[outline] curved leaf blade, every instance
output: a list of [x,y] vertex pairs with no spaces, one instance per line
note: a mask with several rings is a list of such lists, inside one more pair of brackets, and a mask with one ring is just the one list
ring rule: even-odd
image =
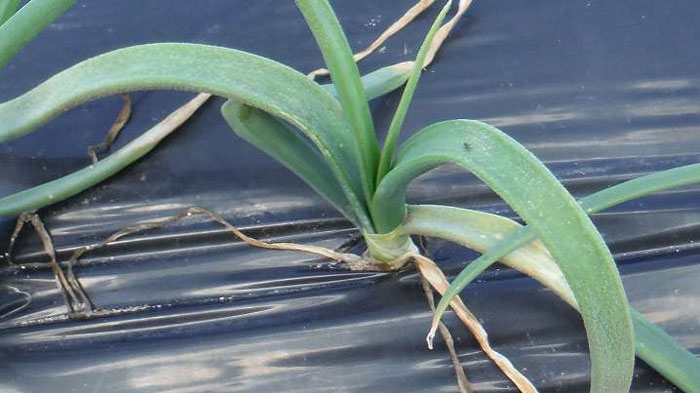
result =
[[[589,215],[616,205],[644,196],[674,188],[692,184],[700,183],[700,164],[693,164],[643,176],[612,186],[581,199],[581,206]],[[469,264],[453,281],[436,309],[435,318],[439,320],[443,312],[447,309],[450,299],[457,295],[472,281],[487,268],[510,253],[537,237],[535,232],[530,226],[524,226],[515,233],[498,242],[486,251],[478,258]]]
[[[262,111],[239,104],[229,100],[221,108],[223,116],[237,135],[280,162],[297,175],[328,201],[354,224],[359,227],[360,223],[336,180],[333,176],[317,149],[288,126]],[[381,68],[360,78],[366,96],[370,100],[389,93],[405,83],[411,68],[410,61]],[[333,96],[339,97],[334,84],[320,85]]]
[[[0,215],[11,215],[44,207],[63,200],[87,189],[110,177],[143,156],[155,146],[150,141],[157,143],[163,138],[152,135],[161,131],[149,130],[141,137],[114,153],[109,160],[102,160],[91,166],[57,179],[5,197],[0,199]],[[368,97],[376,98],[389,92],[399,87],[406,81],[410,67],[405,62],[382,68],[362,77],[362,81]],[[360,226],[352,210],[341,211],[356,225]],[[328,172],[328,167],[325,162],[319,162],[316,168],[323,172]],[[333,84],[321,86],[334,96]],[[266,143],[269,139],[263,138],[258,138],[256,143]],[[344,195],[339,200],[338,205],[343,205],[343,201],[348,202]],[[329,182],[338,183],[335,178],[329,180],[325,174],[323,177]],[[315,148],[312,154],[319,156],[319,152]],[[250,110],[265,113],[252,108]],[[324,196],[329,200],[334,197]],[[284,164],[290,165],[291,161]],[[299,153],[305,155],[310,153]]]
[[408,183],[417,176],[441,164],[452,163],[465,167],[482,180],[506,201],[528,224],[532,225],[554,258],[569,283],[581,310],[588,337],[592,363],[591,392],[625,392],[629,390],[634,362],[634,346],[633,331],[622,283],[612,258],[602,238],[576,201],[547,169],[521,145],[494,127],[475,121],[457,120],[435,124],[419,132],[405,143],[395,166],[380,183],[371,207],[377,231],[391,231],[406,218],[405,193]]
[[23,47],[67,10],[75,4],[76,0],[31,0],[4,23],[0,23],[0,69],[15,56]]
[[[503,238],[516,236],[524,226],[511,219],[499,215],[467,209],[447,206],[433,205],[409,205],[408,210],[408,215],[401,228],[406,234],[437,237],[457,243],[474,250],[481,252],[491,249]],[[554,290],[557,295],[573,307],[578,308],[577,303],[561,271],[541,241],[536,240],[528,243],[503,258],[502,263],[533,278]],[[443,297],[447,296],[447,291]]]
[[272,114],[292,124],[306,134],[317,147],[333,172],[357,215],[364,218],[363,229],[371,229],[369,217],[362,199],[362,186],[358,175],[354,170],[356,157],[352,152],[356,142],[339,103],[321,87],[293,69],[268,59],[232,49],[193,44],[152,44],[121,49],[101,55],[78,64],[54,76],[32,90],[13,100],[0,104],[0,142],[16,138],[25,134],[64,111],[88,100],[116,93],[148,89],[178,89],[210,93],[226,97]]
[[[410,234],[440,237],[481,252],[492,249],[504,238],[515,236],[525,227],[510,219],[496,215],[472,210],[443,206],[419,205],[408,207],[408,216],[401,229]],[[700,359],[686,349],[660,328],[649,321],[640,313],[630,307],[635,333],[635,343],[637,356],[645,361],[666,378],[687,393],[700,393]],[[563,275],[542,243],[535,240],[501,258],[502,263],[535,279],[550,289],[574,308],[579,308]],[[446,293],[443,299],[448,298]]]
[[347,39],[336,16],[327,0],[297,0],[296,2],[312,32],[321,51],[347,117],[352,125],[356,141],[354,153],[358,155],[357,165],[361,166],[359,170],[366,203],[369,204],[375,188],[375,175],[377,166],[378,154],[377,140],[367,98],[360,82],[360,75]]
[[233,131],[240,137],[260,150],[274,158],[291,170],[327,200],[357,226],[360,226],[360,222],[333,174],[318,150],[307,140],[303,138],[288,126],[263,111],[228,100],[221,108],[221,113]]
[[81,192],[105,180],[145,155],[158,145],[161,141],[181,125],[207,100],[208,96],[200,94],[174,112],[165,119],[108,157],[94,164],[75,172],[57,179],[5,197],[0,199],[0,215],[14,215],[33,210],[64,200]]

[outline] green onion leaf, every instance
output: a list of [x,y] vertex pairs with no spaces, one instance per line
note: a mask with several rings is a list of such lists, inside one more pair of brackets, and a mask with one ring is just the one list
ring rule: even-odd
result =
[[349,144],[345,149],[357,155],[356,164],[347,170],[359,167],[365,201],[368,205],[374,192],[378,152],[377,140],[367,98],[361,84],[359,72],[353,57],[352,52],[338,20],[327,0],[297,0],[297,6],[302,12],[312,32],[321,51],[347,117],[352,125],[356,142],[353,150]]
[[0,215],[14,215],[33,210],[64,200],[97,184],[117,173],[152,150],[166,137],[189,118],[193,112],[207,100],[208,96],[199,95],[165,119],[117,151],[107,157],[87,167],[60,178],[5,197],[0,199]]
[[[229,100],[222,107],[222,114],[235,133],[242,138],[283,164],[308,184],[358,227],[362,227],[361,222],[356,216],[346,197],[316,148],[307,140],[274,117],[259,110],[242,105]],[[370,100],[391,92],[402,85],[407,79],[411,64],[407,62],[384,67],[361,77],[361,81],[366,95]],[[332,95],[337,96],[337,91],[333,83],[321,86]]]
[[[31,0],[4,23],[0,19],[0,69],[15,56],[19,51],[23,47],[74,4],[77,0]],[[14,4],[5,4],[6,10],[0,9],[4,13],[0,18],[7,16]]]
[[[581,199],[581,206],[589,215],[633,199],[670,189],[700,182],[700,164],[693,164],[639,177],[610,187]],[[434,319],[439,320],[453,297],[458,295],[464,288],[486,269],[497,261],[502,260],[507,255],[537,237],[535,230],[526,225],[513,234],[496,243],[478,258],[465,267],[453,281],[437,307]]]
[[0,0],[0,26],[11,17],[19,8],[20,4],[20,0]]
[[[401,86],[407,81],[413,62],[404,62],[380,68],[361,77],[361,80],[365,94],[368,100],[372,100],[393,91]],[[339,97],[335,84],[328,84],[320,85],[328,92],[335,97]]]
[[355,226],[361,226],[360,222],[333,174],[318,150],[311,143],[308,139],[304,138],[289,126],[262,111],[228,100],[221,108],[222,115],[237,135],[283,164],[308,184],[348,218]]
[[[259,110],[248,107],[254,114],[254,118],[265,116],[270,120],[277,122],[268,129],[259,129],[260,134],[253,132],[251,127],[254,122],[250,120],[243,127],[234,127],[234,132],[281,162],[299,175],[357,226],[361,228],[360,220],[349,206],[349,202],[335,178],[329,178],[329,169],[317,149],[306,150],[310,145],[307,139],[302,138],[294,131],[286,129],[284,135],[278,132],[283,124],[273,117]],[[44,207],[63,200],[87,189],[117,173],[150,151],[164,136],[161,131],[149,130],[148,132],[105,159],[89,167],[50,182],[45,183],[24,191],[13,194],[0,199],[0,215],[11,215]],[[399,88],[407,79],[411,63],[401,63],[379,69],[361,78],[367,96],[373,99]],[[285,153],[285,157],[281,157],[274,145],[282,138],[302,139],[303,143],[298,141],[289,143],[300,145],[292,149],[282,149]],[[303,157],[302,161],[312,159],[315,163],[306,162],[300,167],[295,166],[293,150],[297,152],[296,156]],[[231,121],[229,103],[221,107],[227,121]],[[322,86],[331,94],[335,96],[335,90],[332,84]],[[309,165],[317,169],[317,176],[312,176],[308,169]],[[238,106],[231,101],[231,106]],[[330,187],[331,182],[336,188]],[[267,142],[271,146],[264,146]]]
[[445,5],[433,23],[420,48],[412,67],[410,75],[396,111],[393,117],[381,152],[376,181],[378,185],[382,179],[390,169],[394,154],[395,146],[397,141],[411,101],[415,91],[422,72],[422,66],[434,37],[446,15],[451,5],[451,0],[449,0]]
[[[472,210],[443,206],[418,205],[408,207],[408,216],[402,227],[404,233],[439,237],[481,252],[494,249],[501,239],[515,236],[522,232],[522,225],[510,219],[496,215]],[[700,359],[686,349],[660,328],[649,321],[640,313],[630,308],[635,333],[636,355],[650,365],[668,380],[687,393],[700,393]],[[535,240],[502,257],[500,262],[535,279],[550,289],[577,310],[578,305],[565,278],[545,247],[540,241]]]
[[89,100],[117,93],[148,89],[179,89],[220,95],[269,113],[297,127],[315,144],[331,169],[357,216],[363,218],[362,230],[372,230],[365,205],[362,201],[362,188],[359,176],[354,172],[356,157],[352,152],[356,142],[339,102],[317,84],[298,72],[277,62],[244,52],[224,48],[193,44],[151,44],[122,49],[104,54],[78,64],[54,76],[32,90],[13,100],[0,104],[0,142],[17,138],[31,131],[67,109]]
[[406,217],[405,198],[406,187],[415,177],[439,165],[450,163],[465,167],[482,180],[499,195],[529,224],[535,229],[566,278],[579,305],[588,337],[592,368],[591,393],[626,392],[630,387],[634,362],[634,339],[632,325],[622,284],[614,262],[602,238],[581,207],[544,165],[518,143],[494,127],[477,121],[457,120],[438,123],[420,131],[404,144],[394,167],[380,183],[371,207],[376,229],[382,233],[389,232],[401,224]]

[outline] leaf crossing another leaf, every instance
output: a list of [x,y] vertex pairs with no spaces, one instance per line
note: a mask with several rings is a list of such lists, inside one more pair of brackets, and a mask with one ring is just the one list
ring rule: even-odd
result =
[[438,123],[421,130],[403,145],[394,167],[380,183],[371,207],[376,229],[381,233],[389,232],[400,226],[406,217],[405,194],[408,184],[417,176],[440,165],[448,163],[460,165],[473,173],[505,200],[538,234],[570,284],[581,311],[588,337],[592,363],[591,393],[626,392],[630,387],[634,362],[634,336],[623,287],[614,262],[602,238],[578,203],[540,161],[514,140],[492,126],[477,121],[455,120]]

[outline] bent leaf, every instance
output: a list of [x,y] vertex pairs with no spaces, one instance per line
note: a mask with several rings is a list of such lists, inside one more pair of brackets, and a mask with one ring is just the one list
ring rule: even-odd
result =
[[360,226],[360,222],[337,181],[319,152],[309,141],[301,137],[297,132],[268,114],[257,109],[242,105],[229,99],[221,108],[221,113],[231,128],[237,135],[283,164],[308,184],[348,218],[355,226]]
[[[481,252],[493,249],[501,239],[520,233],[523,226],[513,220],[497,215],[472,210],[443,206],[418,205],[408,207],[408,216],[401,229],[409,234],[439,237]],[[635,343],[637,356],[646,362],[666,378],[687,393],[700,393],[700,359],[684,348],[664,331],[647,320],[642,314],[630,308],[632,320],[635,331]],[[535,240],[499,259],[502,263],[535,279],[547,287],[578,311],[578,305],[563,275],[544,245],[540,241]],[[442,299],[448,298],[446,292]]]
[[[0,22],[0,69],[8,62],[29,42],[56,19],[72,6],[75,4],[76,0],[31,0],[4,23]],[[12,8],[13,4],[10,4],[8,10]]]
[[14,215],[33,210],[61,201],[79,193],[107,179],[149,152],[162,140],[182,124],[208,99],[208,95],[199,95],[193,99],[143,134],[106,158],[90,166],[60,178],[0,199],[0,215]]
[[[700,183],[700,164],[693,164],[643,176],[612,186],[581,199],[581,206],[589,215],[636,198],[662,191],[691,184]],[[496,243],[478,258],[465,267],[453,281],[436,309],[434,319],[439,320],[442,314],[447,308],[451,298],[458,295],[465,287],[487,268],[497,261],[502,259],[507,255],[535,238],[536,234],[532,228],[526,226],[521,228],[515,233]]]
[[629,390],[634,362],[634,343],[632,326],[622,284],[614,262],[602,238],[579,205],[553,175],[537,159],[518,143],[494,127],[477,121],[457,120],[435,124],[417,133],[404,144],[394,167],[380,183],[371,207],[376,229],[381,232],[388,232],[400,225],[406,216],[405,195],[407,184],[417,176],[439,165],[451,163],[465,167],[482,180],[498,194],[529,224],[535,229],[570,284],[581,311],[588,337],[592,367],[591,392],[625,392]]
[[0,104],[0,142],[14,139],[27,133],[64,111],[88,100],[117,93],[148,89],[180,89],[220,95],[272,114],[290,123],[306,134],[317,147],[328,164],[358,216],[365,217],[362,229],[371,230],[365,204],[361,202],[362,188],[353,153],[356,143],[350,127],[338,102],[317,84],[309,80],[302,74],[277,62],[244,52],[224,48],[193,44],[151,44],[122,49],[104,54],[78,64],[52,77],[34,89],[13,100]]
[[[523,226],[512,220],[498,215],[462,208],[432,205],[410,205],[408,209],[408,215],[401,227],[405,233],[413,235],[421,235],[442,238],[480,252],[490,249],[503,238],[516,235]],[[576,301],[567,284],[561,271],[542,242],[537,240],[530,242],[507,255],[501,262],[514,269],[520,271],[550,287],[564,300],[573,307],[577,307]],[[443,297],[447,296],[447,291]]]
[[[111,159],[100,161],[89,167],[57,179],[5,197],[0,199],[0,215],[11,215],[44,207],[63,200],[87,189],[110,177],[143,156],[156,145],[150,142],[159,142],[162,138],[157,138],[152,135],[161,131],[149,130],[141,137],[113,154]],[[410,67],[410,63],[400,63],[377,70],[361,78],[368,97],[375,98],[385,94],[399,87],[406,81]],[[354,223],[359,226],[358,220],[353,211],[340,211]],[[332,84],[322,85],[333,96],[335,91]],[[318,167],[321,171],[328,172],[328,166],[323,162]],[[261,144],[273,140],[264,138],[258,138],[257,143]],[[349,203],[343,194],[339,200]],[[179,116],[180,109],[170,116]],[[314,149],[314,155],[319,156],[318,150]],[[344,202],[338,202],[337,209]],[[328,180],[337,183],[335,178]],[[251,110],[263,113],[255,108]],[[329,195],[323,195],[330,201]],[[288,161],[285,165],[292,163]]]
[[[284,123],[262,111],[239,104],[229,100],[221,108],[223,116],[237,135],[283,164],[302,179],[327,200],[357,226],[361,226],[345,195],[340,192],[340,187],[315,147]],[[366,97],[370,100],[386,94],[401,86],[407,80],[410,69],[410,61],[381,68],[360,78]],[[321,86],[337,98],[338,94],[334,84],[326,84]]]

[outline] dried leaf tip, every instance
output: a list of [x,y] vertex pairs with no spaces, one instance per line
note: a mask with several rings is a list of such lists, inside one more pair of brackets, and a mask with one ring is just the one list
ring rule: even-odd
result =
[[434,337],[435,337],[437,326],[435,323],[431,328],[429,332],[426,337],[426,341],[429,349],[432,350],[433,348]]

